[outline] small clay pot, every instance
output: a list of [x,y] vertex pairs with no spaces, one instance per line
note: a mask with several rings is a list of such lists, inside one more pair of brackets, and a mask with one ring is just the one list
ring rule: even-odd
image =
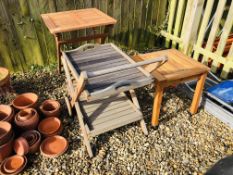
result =
[[12,104],[16,109],[20,110],[28,108],[32,108],[35,107],[38,100],[38,98],[37,94],[33,93],[25,93],[20,95],[19,95],[13,100]]
[[48,137],[44,140],[42,142],[40,146],[40,151],[42,155],[46,157],[53,158],[57,157],[61,155],[67,150],[68,146],[68,142],[65,138],[61,136],[56,135],[54,136]]
[[6,143],[0,146],[0,162],[1,162],[6,158],[11,155],[12,151],[13,144],[14,134],[15,133],[12,133],[10,140]]
[[0,105],[0,121],[3,121],[12,122],[14,118],[14,110],[11,106],[7,105]]
[[39,107],[42,113],[47,117],[49,117],[54,116],[59,117],[60,113],[60,103],[58,101],[54,100],[46,100],[39,106],[41,107]]
[[38,131],[34,130],[32,130],[24,132],[21,136],[25,138],[29,144],[29,153],[33,154],[34,153],[38,151],[40,145],[41,139],[41,135]]
[[13,155],[15,156],[12,156],[8,158],[4,161],[3,168],[5,172],[10,173],[14,173],[20,169],[24,164],[25,160],[24,161],[24,157],[17,155]]
[[48,137],[60,134],[62,130],[62,125],[60,119],[59,119],[56,117],[49,117],[44,119],[39,123],[38,128],[39,131],[43,136]]
[[26,155],[29,151],[29,145],[27,141],[24,137],[20,137],[18,138],[14,141],[14,145],[13,146],[14,150],[16,153],[16,154],[21,156]]
[[9,122],[1,121],[0,122],[0,146],[4,144],[8,141],[10,140],[10,138],[12,135],[13,129],[12,131],[12,126]]
[[20,121],[24,121],[28,120],[32,117],[33,113],[32,109],[31,111],[30,108],[25,109],[21,110],[18,114],[18,118]]
[[13,156],[12,156],[8,158],[3,161],[0,167],[0,174],[5,175],[16,175],[23,171],[23,170],[27,164],[27,158],[24,156],[15,155]]
[[10,78],[10,74],[9,70],[3,67],[0,67],[0,87],[2,87],[9,86]]
[[[29,108],[21,110],[17,115],[16,113],[15,119],[15,123],[20,129],[25,130],[31,130],[37,128],[37,127],[39,120],[39,116],[36,110],[32,108]],[[22,117],[22,113],[24,113],[26,117]],[[21,113],[21,117],[20,115]]]

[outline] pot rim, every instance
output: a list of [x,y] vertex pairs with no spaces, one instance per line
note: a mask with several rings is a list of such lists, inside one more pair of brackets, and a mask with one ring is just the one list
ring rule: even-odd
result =
[[0,79],[0,82],[3,82],[7,80],[10,76],[10,72],[7,68],[3,67],[0,67],[0,73],[3,73],[3,78]]
[[[67,151],[68,147],[68,145],[69,145],[67,140],[63,137],[58,135],[53,136],[49,137],[48,137],[42,141],[41,145],[40,146],[40,151],[42,155],[46,157],[53,158],[57,157],[63,154]],[[48,154],[43,151],[45,146],[47,146],[44,144],[47,144],[47,141],[48,143],[51,139],[55,139],[53,138],[60,140],[62,140],[64,142],[65,146],[60,152],[52,154]]]
[[[40,110],[43,112],[48,113],[52,113],[56,111],[60,110],[61,105],[60,104],[57,100],[49,99],[47,100],[46,100],[43,102],[42,103],[40,106]],[[54,110],[50,110],[50,111],[44,109],[45,106],[48,105],[54,105],[55,104],[56,105]]]
[[[22,109],[29,108],[36,104],[37,103],[39,98],[37,94],[32,92],[25,92],[27,93],[23,93],[19,95],[12,101],[12,105],[17,109],[21,110]],[[36,98],[35,101],[32,101],[34,102],[28,105],[23,106],[17,105],[16,106],[15,101],[21,97],[25,96],[26,95],[32,95]]]
[[32,109],[35,113],[35,115],[34,115],[28,119],[27,120],[23,120],[23,121],[19,119],[19,117],[18,112],[15,116],[15,121],[16,125],[21,126],[19,127],[29,126],[27,125],[31,124],[32,121],[36,120],[35,124],[36,123],[39,121],[39,116],[37,112],[34,108],[26,108],[28,109]]
[[[60,130],[61,126],[62,128],[62,123],[60,119],[56,117],[48,117],[44,119],[39,123],[38,127],[38,131],[42,134],[46,136],[46,135],[50,135],[55,133]],[[49,132],[47,132],[43,130],[42,129],[41,127],[47,124],[46,122],[50,120],[52,120],[52,119],[56,120],[54,122],[58,123],[58,128],[56,130]]]
[[[23,166],[25,161],[23,157],[23,156],[18,155],[14,155],[12,156],[11,156],[7,158],[6,159],[4,162],[3,167],[4,171],[8,173],[14,173],[18,170]],[[8,169],[6,166],[6,165],[10,159],[14,159],[15,157],[18,158],[19,158],[23,161],[22,164],[21,166],[20,164],[20,167],[16,169]]]
[[[6,131],[7,132],[2,135],[0,135],[0,140],[7,136],[12,130],[12,126],[9,122],[5,121],[0,121],[0,124],[3,123],[7,124],[9,127],[10,128]],[[2,125],[1,124],[1,126],[2,126]]]
[[3,120],[7,118],[12,115],[13,111],[14,112],[13,108],[9,105],[4,104],[0,104],[0,108],[3,107],[4,108],[8,108],[9,110],[9,114],[4,112],[6,111],[4,110],[0,110],[0,112],[1,112],[7,115],[4,119],[1,120]]
[[[21,156],[24,158],[24,162],[23,166],[13,173],[9,173],[13,175],[19,174],[24,168],[25,168],[27,164],[27,160],[26,156]],[[5,160],[1,163],[0,168],[0,173],[3,174],[10,174],[6,172],[5,173],[3,166],[5,163],[4,164]]]

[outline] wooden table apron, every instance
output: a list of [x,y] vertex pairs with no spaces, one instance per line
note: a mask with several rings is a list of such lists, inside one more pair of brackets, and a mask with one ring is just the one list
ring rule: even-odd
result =
[[[54,13],[42,14],[42,18],[50,32],[50,33],[54,35],[56,44],[58,63],[58,69],[60,74],[61,68],[61,46],[64,44],[68,44],[75,43],[92,40],[96,40],[96,42],[100,43],[104,43],[106,38],[110,32],[113,26],[117,21],[113,18],[109,16],[101,11],[95,8],[87,8],[89,9],[84,9],[68,11],[58,12]],[[83,29],[87,29],[88,28],[93,29],[93,35],[90,35],[77,38],[76,39],[64,40],[61,39],[61,33],[75,31]],[[96,29],[98,27],[102,27],[100,26],[105,27],[105,28],[103,33],[97,34]]]

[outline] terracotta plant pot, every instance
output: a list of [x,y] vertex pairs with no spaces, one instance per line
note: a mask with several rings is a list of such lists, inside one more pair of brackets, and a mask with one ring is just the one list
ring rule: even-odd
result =
[[25,93],[20,95],[19,95],[13,100],[12,104],[16,109],[20,110],[28,108],[32,108],[35,107],[38,100],[38,98],[37,94],[33,93]]
[[0,105],[0,121],[3,121],[12,122],[14,118],[14,110],[11,106],[7,105]]
[[33,154],[34,153],[38,151],[40,145],[41,139],[41,135],[38,131],[34,130],[32,130],[24,132],[21,136],[25,138],[27,141],[29,145],[29,153]]
[[6,143],[0,146],[0,162],[1,162],[6,158],[11,155],[12,151],[13,144],[14,134],[13,132],[12,135],[9,141]]
[[60,113],[60,103],[58,101],[54,100],[48,100],[44,101],[40,106],[40,109],[43,114],[47,117],[49,117],[54,116],[59,117]]
[[23,166],[25,161],[24,158],[24,157],[17,155],[13,155],[15,156],[12,156],[8,158],[4,161],[3,168],[5,172],[10,173],[14,173],[18,170]]
[[0,167],[0,174],[5,175],[16,175],[23,171],[23,170],[27,164],[27,158],[24,156],[23,156],[16,155],[12,156],[3,161]]
[[10,86],[10,74],[9,70],[3,67],[0,67],[0,88],[9,88]]
[[62,129],[62,125],[60,119],[59,119],[56,117],[49,117],[44,119],[39,123],[38,128],[39,132],[44,136],[47,137],[51,136],[58,135],[61,133]]
[[18,114],[18,119],[21,121],[25,121],[30,119],[31,118],[33,114],[32,115],[33,111],[31,110],[29,109],[31,108],[29,108],[21,110]]
[[16,113],[15,119],[15,123],[20,129],[25,130],[31,130],[37,128],[37,127],[39,120],[39,116],[36,110],[32,108],[28,108],[21,110],[17,115]]
[[24,137],[20,137],[18,138],[14,141],[14,145],[13,146],[14,150],[16,153],[16,154],[21,156],[26,155],[29,151],[29,145],[27,141]]
[[12,131],[12,126],[9,122],[1,121],[0,122],[0,146],[4,144],[8,141],[10,140],[10,138],[12,135],[13,129]]
[[66,139],[65,138],[61,136],[56,135],[54,136],[49,137],[42,141],[42,144],[40,146],[40,150],[42,155],[46,157],[53,158],[57,157],[61,155],[66,151],[68,147],[68,143]]

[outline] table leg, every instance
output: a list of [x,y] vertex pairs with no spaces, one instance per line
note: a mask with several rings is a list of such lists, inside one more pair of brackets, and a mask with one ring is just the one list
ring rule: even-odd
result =
[[[104,33],[108,34],[109,36],[113,27],[113,25],[107,25],[106,27],[105,25]],[[101,40],[101,44],[104,44],[106,39],[106,37],[103,37]]]
[[159,84],[156,85],[156,90],[155,94],[153,107],[152,118],[152,126],[158,126],[159,122],[159,118],[161,103],[162,103],[163,91],[163,87]]
[[[94,36],[95,35],[98,33],[98,29],[99,28],[96,27],[92,28]],[[97,38],[96,40],[95,38],[95,42],[98,44],[101,44],[101,38]],[[99,29],[100,31],[100,28]],[[100,33],[100,32],[99,31],[99,33]]]
[[59,34],[55,34],[56,47],[57,51],[58,66],[58,72],[61,73],[61,57],[62,53],[61,52],[61,44],[59,43],[60,39],[61,38]]
[[191,114],[195,114],[197,112],[198,108],[198,107],[202,93],[204,86],[207,75],[207,73],[205,73],[201,75],[197,83],[195,91],[192,102],[190,109]]

